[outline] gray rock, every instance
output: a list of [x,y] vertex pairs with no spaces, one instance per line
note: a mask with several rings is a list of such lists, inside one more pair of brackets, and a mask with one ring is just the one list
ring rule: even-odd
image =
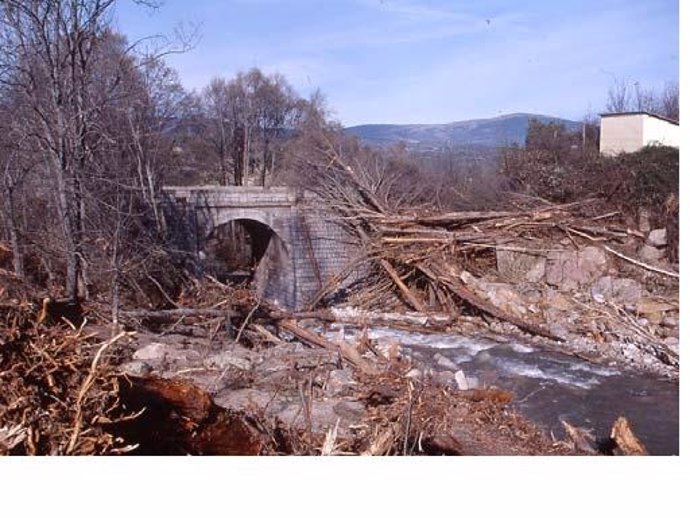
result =
[[288,361],[289,356],[284,356],[277,355],[265,359],[259,360],[260,362],[257,366],[257,370],[259,370],[263,376],[270,374],[287,370],[292,370],[292,366]]
[[591,295],[594,300],[599,303],[602,303],[612,298],[612,290],[613,278],[609,276],[604,276],[594,282],[590,290]]
[[255,389],[247,388],[248,389],[230,390],[225,390],[218,393],[214,398],[214,402],[221,407],[233,410],[249,410],[255,408],[264,409],[270,405],[274,407],[278,405],[279,401],[270,393]]
[[455,380],[457,384],[458,389],[462,391],[469,390],[470,386],[469,382],[467,378],[462,370],[458,370],[454,375]]
[[670,328],[674,328],[678,327],[679,324],[678,319],[671,316],[666,316],[662,319],[661,324],[662,326]]
[[504,283],[492,282],[488,282],[483,279],[478,279],[468,272],[464,270],[459,277],[470,287],[478,290],[481,297],[486,299],[497,307],[511,314],[518,316],[524,316],[528,311],[521,296],[515,291],[511,285]]
[[556,336],[562,339],[566,339],[568,336],[568,330],[562,323],[558,322],[553,322],[548,324],[548,328],[551,333]]
[[479,378],[474,376],[466,376],[466,378],[468,385],[470,389],[475,389],[479,388],[480,382],[479,383]]
[[501,250],[496,251],[497,268],[500,276],[510,282],[538,282],[542,280],[545,274],[546,258],[543,256],[511,251]]
[[338,401],[333,407],[334,413],[347,421],[354,422],[359,421],[365,413],[365,406],[362,402],[356,401]]
[[633,279],[625,278],[617,278],[609,276],[604,276],[593,283],[590,292],[592,297],[596,302],[601,303],[607,301],[614,301],[629,304],[636,304],[642,296],[642,288],[641,284]]
[[133,358],[137,360],[164,360],[170,351],[171,349],[167,344],[153,342],[139,349],[133,354]]
[[455,387],[456,383],[454,373],[450,371],[441,371],[436,374],[433,379],[436,383],[450,387]]
[[606,302],[606,298],[600,293],[592,293],[592,299],[596,302],[601,304],[602,303]]
[[123,373],[134,376],[142,377],[146,376],[152,372],[153,370],[152,366],[147,363],[143,361],[132,361],[122,365],[120,368]]
[[638,250],[638,255],[641,260],[645,262],[654,263],[660,261],[664,256],[664,252],[656,247],[645,244]]
[[476,356],[475,357],[475,361],[478,363],[487,363],[491,361],[492,357],[489,351],[485,350],[481,350],[483,351],[478,352]]
[[655,229],[650,232],[647,238],[646,244],[656,247],[662,247],[667,245],[667,234],[665,228],[661,228],[659,229]]
[[[312,431],[317,432],[323,432],[334,427],[336,422],[340,421],[339,430],[340,433],[346,434],[349,426],[356,423],[362,416],[364,409],[362,405],[361,409],[356,402],[349,402],[318,401],[311,401],[310,418]],[[288,426],[303,429],[307,429],[307,421],[303,405],[299,404],[294,404],[287,407],[277,415],[278,419]]]
[[346,369],[338,369],[329,371],[329,376],[326,383],[325,394],[328,397],[333,397],[341,395],[348,392],[351,389],[356,386],[356,384],[350,371]]
[[433,356],[433,360],[439,365],[439,367],[453,371],[457,370],[457,365],[451,360],[439,353],[437,353]]
[[423,375],[422,371],[416,368],[413,368],[405,374],[405,377],[413,379],[421,380],[423,376]]
[[604,251],[596,247],[590,246],[577,251],[568,250],[551,252],[547,255],[545,277],[547,284],[558,287],[564,290],[572,290],[592,282],[606,272],[608,265],[607,257]]
[[613,297],[621,301],[628,303],[637,303],[642,296],[643,289],[641,284],[636,280],[628,278],[615,278],[613,282]]
[[524,316],[529,312],[526,307],[522,298],[510,285],[502,283],[494,283],[482,282],[483,295],[495,306],[510,314],[520,317]]
[[154,362],[177,361],[183,362],[188,361],[198,360],[201,356],[199,352],[192,350],[184,349],[180,349],[179,345],[153,342],[137,350],[133,355],[133,359]]
[[650,223],[650,217],[649,210],[645,208],[641,208],[639,211],[639,221],[638,225],[641,232],[649,232],[651,228]]
[[231,351],[224,351],[208,358],[204,361],[204,365],[210,368],[225,369],[230,367],[234,367],[243,370],[250,370],[252,366],[251,360],[247,358],[247,354],[243,354],[243,352],[236,350]]

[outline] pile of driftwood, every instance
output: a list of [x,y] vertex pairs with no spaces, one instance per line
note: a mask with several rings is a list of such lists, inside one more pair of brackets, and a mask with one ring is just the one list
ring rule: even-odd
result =
[[[196,290],[206,307],[123,313],[127,318],[155,325],[162,333],[192,330],[207,329],[210,340],[226,331],[229,318],[234,331],[232,337],[244,347],[260,351],[297,342],[317,351],[326,351],[338,360],[330,369],[351,369],[357,381],[349,399],[364,403],[364,416],[356,426],[357,432],[344,438],[337,422],[325,434],[312,430],[310,416],[322,390],[317,371],[306,371],[297,385],[277,383],[273,397],[290,398],[297,389],[306,425],[298,427],[279,422],[260,407],[238,412],[218,407],[209,394],[188,380],[159,378],[159,374],[129,378],[119,395],[132,413],[143,412],[140,418],[115,429],[127,442],[139,444],[138,453],[183,454],[403,455],[494,455],[645,454],[644,448],[624,420],[618,423],[608,438],[596,438],[587,431],[563,422],[569,441],[551,441],[533,425],[510,409],[511,394],[496,388],[462,390],[431,380],[412,376],[415,366],[395,348],[382,349],[364,333],[356,340],[333,339],[315,331],[314,323],[348,320],[340,314],[325,310],[296,313],[286,312],[250,297],[245,293],[208,279]],[[285,357],[288,365],[294,362],[294,376],[300,376],[295,358]],[[393,323],[400,326],[415,324],[404,319]],[[352,323],[362,323],[361,315],[353,318]]]
[[367,178],[367,172],[347,164],[331,149],[325,149],[330,161],[314,170],[314,177],[310,185],[326,208],[337,215],[338,221],[345,226],[358,242],[361,253],[342,274],[325,286],[312,302],[314,308],[329,302],[329,296],[337,291],[353,272],[366,272],[350,291],[350,301],[358,307],[390,310],[397,303],[407,309],[426,314],[438,313],[455,316],[470,312],[511,323],[527,333],[558,341],[562,339],[535,322],[510,314],[488,301],[475,283],[467,282],[467,277],[480,276],[496,268],[496,250],[545,255],[554,250],[559,242],[566,238],[575,249],[594,244],[629,265],[677,280],[679,275],[639,261],[616,250],[617,245],[632,238],[644,238],[643,234],[627,226],[618,212],[604,212],[600,200],[590,199],[568,204],[553,204],[543,200],[517,198],[511,202],[512,210],[492,211],[440,212],[426,207],[390,209],[385,198]]
[[[260,302],[242,290],[236,291],[210,281],[196,292],[208,307],[183,307],[155,312],[126,312],[132,326],[139,319],[157,327],[163,335],[176,325],[177,331],[206,329],[210,339],[214,334],[227,332],[228,318],[234,330],[234,339],[251,348],[269,348],[291,338],[313,348],[328,350],[353,371],[358,382],[351,397],[364,404],[365,412],[356,434],[345,439],[339,435],[337,422],[324,434],[285,425],[259,411],[233,411],[216,406],[210,394],[184,379],[126,375],[117,368],[132,353],[122,346],[135,332],[121,332],[109,339],[99,338],[92,328],[45,320],[41,305],[31,302],[31,289],[18,282],[15,290],[4,289],[0,297],[0,376],[3,388],[0,398],[0,454],[52,454],[93,455],[97,454],[308,455],[408,455],[565,454],[602,452],[586,433],[573,427],[569,444],[550,441],[531,424],[508,409],[511,395],[495,388],[463,391],[409,377],[411,363],[393,350],[384,354],[365,339],[351,343],[330,340],[308,328],[304,319],[332,320],[335,316],[324,311],[292,315]],[[300,386],[305,416],[309,416],[317,388],[313,385]],[[287,396],[290,386],[277,386],[275,390]],[[621,443],[619,429],[614,444]]]
[[46,314],[46,307],[37,301],[32,287],[7,272],[0,272],[0,393],[0,454],[48,454],[52,455],[122,453],[128,451],[128,445],[105,430],[102,425],[123,417],[118,406],[116,365],[122,360],[116,346],[128,333],[120,333],[102,342],[71,323],[50,321]]

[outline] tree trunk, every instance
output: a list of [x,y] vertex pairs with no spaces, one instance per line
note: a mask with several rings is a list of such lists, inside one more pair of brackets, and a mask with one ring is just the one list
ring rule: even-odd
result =
[[7,222],[8,232],[13,255],[13,263],[14,273],[20,278],[24,278],[24,265],[16,219],[16,213],[14,203],[14,198],[12,190],[8,190],[4,193],[5,201],[5,215]]
[[[243,160],[243,165],[242,180],[246,179],[248,175],[249,171],[250,145],[250,133],[248,125],[245,125],[244,132]],[[237,184],[242,186],[242,183]]]
[[74,204],[71,201],[68,191],[65,170],[64,144],[62,144],[54,161],[55,173],[57,180],[58,212],[63,231],[65,251],[66,269],[65,296],[72,300],[77,300],[78,296],[79,261],[73,217]]
[[158,198],[156,194],[156,187],[157,183],[154,171],[149,162],[147,160],[146,169],[146,174],[148,185],[148,193],[149,203],[153,211],[159,235],[163,232],[164,219],[160,213],[158,205]]

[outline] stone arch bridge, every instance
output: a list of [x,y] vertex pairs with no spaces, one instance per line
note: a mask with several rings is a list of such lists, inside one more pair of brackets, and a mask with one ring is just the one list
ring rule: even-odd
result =
[[241,225],[250,239],[253,258],[256,262],[252,282],[259,295],[284,308],[303,309],[329,280],[343,271],[352,259],[352,239],[334,220],[333,216],[317,206],[313,197],[294,189],[282,187],[265,188],[251,187],[191,186],[193,187],[163,187],[165,214],[168,228],[178,247],[189,253],[201,274],[205,271],[206,249],[209,241],[217,238],[218,230],[230,225]]

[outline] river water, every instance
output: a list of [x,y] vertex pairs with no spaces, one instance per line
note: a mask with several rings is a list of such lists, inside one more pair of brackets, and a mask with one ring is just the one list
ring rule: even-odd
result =
[[[635,433],[643,442],[652,455],[679,455],[679,390],[677,382],[626,372],[614,366],[596,365],[571,356],[511,341],[504,343],[449,334],[424,334],[379,327],[368,330],[368,336],[382,344],[398,342],[408,354],[424,364],[437,370],[452,370],[451,362],[466,375],[469,381],[484,386],[497,386],[513,392],[513,407],[541,427],[546,433],[558,438],[565,438],[565,432],[560,420],[590,430],[597,438],[607,437],[615,420],[620,416],[627,417]],[[359,332],[352,328],[344,328],[345,338],[355,338]]]

